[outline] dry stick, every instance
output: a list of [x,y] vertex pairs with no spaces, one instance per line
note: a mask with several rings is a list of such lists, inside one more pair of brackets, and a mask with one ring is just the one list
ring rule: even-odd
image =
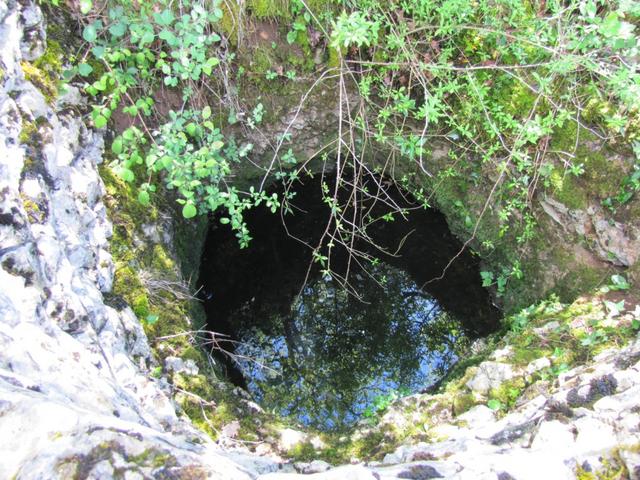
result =
[[[421,84],[425,95],[425,103],[427,98],[430,94],[428,90],[427,84],[424,78],[420,71],[416,71],[416,76]],[[420,168],[427,176],[432,177],[432,174],[426,170],[423,164],[423,156],[424,150],[420,144],[419,146],[419,159],[418,164]],[[428,116],[425,116],[424,126],[420,135],[420,139],[423,144],[426,143],[425,139],[425,135],[429,125],[429,121]],[[410,53],[407,48],[405,43],[401,47],[406,54]],[[410,71],[413,72],[416,66],[414,62],[410,66]]]
[[[232,360],[239,364],[238,359],[242,359],[256,364],[261,368],[277,373],[276,371],[267,366],[255,359],[249,356],[230,352],[221,347],[217,340],[217,337],[223,337],[225,342],[236,345],[244,346],[248,345],[247,343],[231,339],[229,335],[206,330],[192,330],[159,337],[156,337],[155,341],[167,340],[172,338],[176,338],[184,336],[188,336],[191,343],[197,343],[201,345],[208,345],[226,355]],[[202,338],[198,338],[198,334],[202,335],[208,340],[202,340]]]
[[[360,295],[349,285],[348,276],[351,266],[351,262],[355,261],[361,268],[365,272],[378,283],[375,279],[359,260],[359,257],[370,261],[373,257],[368,254],[356,250],[354,241],[359,237],[367,240],[378,249],[382,252],[388,253],[385,249],[374,243],[366,233],[365,228],[361,220],[356,224],[357,210],[357,194],[362,191],[362,187],[359,187],[363,174],[363,170],[372,175],[366,166],[363,161],[358,161],[358,156],[355,150],[353,129],[354,122],[351,116],[351,110],[349,107],[347,111],[349,126],[349,133],[350,145],[345,145],[352,156],[354,163],[354,170],[353,183],[342,180],[341,175],[337,178],[337,182],[346,184],[352,186],[350,198],[347,202],[353,201],[353,215],[351,221],[347,220],[344,215],[339,214],[339,221],[349,225],[351,230],[348,246],[342,238],[342,233],[337,222],[335,232],[329,234],[332,240],[337,242],[344,246],[349,254],[346,274],[341,276],[334,274],[347,290],[351,290],[354,295],[360,299]],[[340,87],[342,92],[346,93],[346,89],[343,78],[341,78]],[[389,199],[393,201],[386,193],[381,184],[376,181],[378,185],[379,191],[384,193]],[[374,195],[374,201],[380,199],[379,195]],[[337,196],[334,195],[334,201],[337,201]],[[396,205],[399,211],[400,207]]]

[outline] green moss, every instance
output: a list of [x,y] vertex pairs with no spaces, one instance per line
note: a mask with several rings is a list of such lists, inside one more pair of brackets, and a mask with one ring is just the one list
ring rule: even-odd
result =
[[[573,155],[572,163],[576,165],[583,164],[584,174],[578,177],[573,176],[558,167],[552,178],[554,196],[571,208],[585,208],[587,204],[587,199],[591,197],[601,200],[615,193],[625,173],[625,166],[613,160],[615,153],[587,129],[578,125],[576,121],[567,121],[563,127],[556,129],[551,139],[550,147],[552,151]],[[566,158],[562,153],[558,153],[562,158]]]
[[328,55],[327,66],[330,68],[336,68],[340,67],[341,63],[340,60],[340,55],[338,51],[338,50],[331,46],[327,46],[329,54]]
[[63,67],[63,59],[67,58],[67,53],[64,51],[59,42],[52,39],[47,39],[47,46],[43,55],[34,61],[34,66],[42,71],[49,76],[49,78],[53,80],[61,78]]
[[168,453],[164,453],[158,450],[150,448],[135,456],[130,456],[127,458],[128,462],[133,463],[140,467],[151,467],[156,468],[172,466],[176,464],[175,457],[174,457]]
[[[395,443],[390,443],[388,440],[388,431],[379,430],[370,433],[355,441],[350,450],[357,459],[381,459],[386,454],[393,450]],[[388,430],[391,427],[387,427]]]
[[266,48],[255,48],[249,66],[252,72],[258,75],[263,75],[273,67],[275,58],[273,58],[270,49]]
[[[528,115],[536,103],[537,94],[520,81],[509,78],[501,78],[501,85],[496,85],[493,96],[494,100],[504,112],[516,118],[520,118],[524,115]],[[475,37],[479,40],[481,38]]]
[[223,12],[223,16],[219,23],[222,30],[230,40],[233,45],[237,45],[238,40],[238,36],[237,34],[240,29],[241,14],[242,12],[241,5],[236,2],[221,2],[219,5]]
[[32,62],[22,61],[21,66],[26,79],[32,83],[41,91],[49,103],[52,103],[58,95],[58,84],[60,80],[62,71],[62,60],[66,57],[65,53],[60,45],[57,41],[49,39],[47,42],[47,48],[41,57]]
[[132,308],[138,318],[145,319],[151,313],[149,301],[146,290],[142,284],[133,268],[120,262],[116,262],[116,268],[113,289],[113,293],[120,296],[125,299]]
[[510,410],[514,407],[517,400],[520,396],[526,386],[525,380],[519,377],[502,383],[499,388],[490,390],[488,397],[491,400],[498,400],[506,411]]
[[[514,348],[514,354],[512,359],[512,363],[518,366],[524,366],[528,364],[532,361],[542,357],[549,356],[554,353],[547,349],[534,347],[530,344],[523,343]],[[533,340],[532,335],[523,335],[528,340]]]
[[151,264],[153,268],[157,271],[162,272],[173,272],[175,269],[175,265],[173,261],[168,254],[163,246],[159,244],[153,245],[153,258]]
[[[252,16],[258,19],[268,19],[286,21],[291,21],[292,17],[291,0],[248,0],[246,7]],[[336,10],[335,4],[330,0],[307,0],[304,4],[317,16],[323,15],[322,13]]]
[[474,406],[478,404],[477,399],[471,394],[460,394],[453,397],[453,412],[455,416],[461,415],[463,413],[467,411]]
[[318,455],[315,448],[311,442],[302,442],[295,445],[286,455],[295,461],[307,462],[317,458]]
[[553,187],[553,195],[556,199],[569,208],[575,210],[579,209],[583,210],[587,208],[588,204],[588,197],[586,192],[579,184],[576,178],[561,169],[556,168],[551,172],[550,181]]
[[21,144],[30,145],[35,143],[38,144],[42,141],[37,127],[35,123],[26,121],[23,121],[21,131],[19,135],[19,141]]
[[587,471],[580,464],[576,468],[576,480],[622,480],[630,478],[626,465],[620,454],[620,448],[616,448],[609,453],[606,457],[601,459],[601,465],[596,471]]
[[[573,301],[576,297],[579,294],[597,287],[610,276],[612,269],[605,270],[587,265],[573,264],[569,263],[563,271],[566,272],[557,282],[553,290],[559,297],[562,302]],[[563,265],[561,264],[557,266],[562,269]]]
[[28,217],[28,221],[32,224],[37,223],[42,223],[46,220],[47,216],[47,212],[41,209],[39,205],[28,197],[21,193],[20,198],[21,196],[22,203]]
[[48,74],[31,63],[26,61],[22,61],[21,66],[26,80],[32,83],[44,96],[49,103],[53,103],[58,94],[58,91],[56,81],[52,80]]
[[249,9],[253,16],[259,19],[290,19],[289,2],[288,0],[249,0],[247,3],[247,8]]

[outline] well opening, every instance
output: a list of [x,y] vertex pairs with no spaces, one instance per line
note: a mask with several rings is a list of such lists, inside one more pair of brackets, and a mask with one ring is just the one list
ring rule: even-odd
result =
[[[215,352],[232,382],[247,389],[264,408],[324,431],[348,428],[397,396],[425,390],[442,379],[474,339],[495,331],[499,325],[499,313],[481,282],[478,259],[466,250],[450,231],[444,216],[435,209],[422,207],[413,197],[385,179],[376,179],[376,185],[384,184],[387,202],[366,198],[356,208],[366,211],[370,218],[364,234],[350,243],[322,247],[316,251],[329,258],[328,262],[313,262],[313,249],[329,223],[331,203],[327,201],[326,176],[307,177],[293,189],[289,213],[278,216],[260,208],[251,210],[245,218],[253,239],[248,248],[240,249],[232,231],[212,220],[202,257],[200,282],[210,330],[219,334],[220,346],[232,355]],[[389,215],[389,201],[394,202],[399,211]]]

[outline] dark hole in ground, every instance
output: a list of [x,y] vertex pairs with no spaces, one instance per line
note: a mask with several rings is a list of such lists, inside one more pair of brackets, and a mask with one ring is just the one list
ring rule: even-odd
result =
[[[399,215],[376,222],[366,230],[376,244],[395,254],[382,254],[364,243],[357,244],[359,249],[376,256],[363,270],[351,258],[348,281],[360,298],[348,293],[339,282],[314,264],[303,287],[312,257],[308,245],[316,245],[327,224],[329,210],[322,197],[321,179],[306,179],[296,190],[294,214],[285,216],[286,231],[279,218],[262,207],[251,211],[245,217],[253,239],[248,249],[240,249],[231,230],[214,221],[208,234],[201,265],[200,279],[210,330],[230,336],[230,341],[220,343],[223,348],[236,355],[236,359],[214,352],[223,363],[232,382],[248,389],[263,407],[321,429],[338,429],[350,426],[361,417],[370,415],[396,395],[420,391],[442,378],[471,340],[497,330],[499,316],[480,280],[478,260],[467,251],[457,256],[442,279],[434,281],[460,250],[461,244],[449,230],[444,218],[437,210],[421,208],[393,185],[387,185],[389,195],[403,208],[411,209],[405,220]],[[349,258],[344,248],[332,248],[332,269],[340,275],[345,273]],[[381,204],[371,208],[373,218],[382,217],[388,210]]]

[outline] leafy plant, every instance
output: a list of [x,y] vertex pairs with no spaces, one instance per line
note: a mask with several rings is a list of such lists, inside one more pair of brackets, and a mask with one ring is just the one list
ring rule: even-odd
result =
[[[221,223],[228,224],[235,230],[241,246],[247,246],[250,237],[242,216],[247,209],[265,203],[272,211],[277,208],[278,200],[275,195],[268,196],[264,191],[240,192],[225,181],[234,163],[242,161],[253,147],[248,144],[239,149],[232,139],[225,139],[220,130],[214,123],[210,106],[188,109],[200,84],[209,81],[220,62],[218,47],[221,37],[216,31],[223,14],[217,0],[211,6],[195,0],[184,0],[177,9],[171,2],[164,1],[152,5],[144,2],[135,8],[126,2],[90,15],[82,31],[83,38],[89,46],[84,57],[89,58],[72,69],[66,76],[78,75],[90,80],[84,90],[95,99],[92,109],[92,117],[96,128],[105,127],[115,110],[119,109],[137,120],[113,140],[111,147],[114,158],[111,165],[126,183],[139,183],[138,201],[147,205],[160,184],[166,189],[175,191],[184,219],[223,209],[227,213],[219,218]],[[164,118],[156,112],[152,93],[163,86],[180,90],[185,106],[178,111],[170,111]],[[265,110],[260,102],[252,112],[248,124],[253,128],[261,122]],[[91,3],[85,3],[82,8],[89,11]]]
[[378,22],[369,20],[364,12],[355,11],[348,14],[344,11],[333,24],[333,31],[331,37],[331,46],[336,49],[347,48],[353,45],[360,47],[364,45],[369,46],[376,42],[378,30],[380,26]]
[[610,284],[605,286],[600,290],[604,293],[611,291],[628,290],[631,286],[624,276],[617,274],[613,274],[610,279]]
[[633,143],[633,149],[638,162],[634,165],[631,173],[623,179],[618,192],[614,197],[608,197],[601,203],[615,214],[618,207],[627,203],[633,198],[636,192],[640,191],[640,142],[637,141]]

